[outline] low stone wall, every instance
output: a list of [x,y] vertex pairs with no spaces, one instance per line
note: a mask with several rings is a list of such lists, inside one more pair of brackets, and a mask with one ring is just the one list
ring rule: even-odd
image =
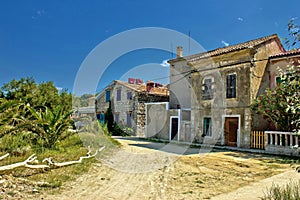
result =
[[265,145],[265,151],[268,153],[278,155],[298,156],[300,156],[299,151],[300,153],[300,149],[298,149],[300,146],[300,137],[295,133],[289,132],[269,131],[265,131],[265,138],[266,136]]

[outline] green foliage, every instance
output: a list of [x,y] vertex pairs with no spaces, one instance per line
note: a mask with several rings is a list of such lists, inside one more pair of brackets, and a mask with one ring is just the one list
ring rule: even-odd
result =
[[54,86],[53,82],[45,82],[37,84],[33,78],[22,78],[19,80],[14,79],[8,83],[3,85],[0,91],[0,93],[4,99],[8,100],[12,100],[21,102],[24,104],[28,104],[34,107],[38,107],[43,106],[49,107],[51,109],[59,105],[63,105],[64,110],[70,110],[72,107],[72,95],[65,90],[61,92]]
[[66,131],[71,127],[71,121],[70,116],[71,112],[64,112],[62,107],[57,106],[56,108],[51,109],[46,106],[44,110],[40,109],[38,110],[28,107],[30,114],[30,118],[25,118],[21,126],[27,130],[32,132],[32,139],[35,145],[39,146],[37,147],[51,148],[58,142],[70,136],[70,132]]
[[16,119],[22,111],[22,106],[19,101],[13,100],[8,100],[1,98],[0,99],[0,137],[1,137],[5,134],[14,131],[16,123],[17,123]]
[[13,135],[8,134],[3,136],[0,141],[0,152],[6,152],[16,156],[24,155],[32,150],[31,149],[30,143],[31,145],[31,137],[30,133],[26,132],[21,132],[23,133],[20,133]]
[[87,107],[89,104],[89,98],[93,97],[95,95],[89,94],[83,94],[83,95],[79,97],[77,96],[73,96],[73,100],[72,104],[74,108],[83,107]]
[[[17,168],[10,172],[13,176],[18,177],[25,177],[31,180],[36,181],[41,181],[49,183],[43,187],[48,187],[53,188],[60,187],[64,182],[68,181],[73,180],[79,175],[87,171],[90,167],[92,163],[96,162],[96,159],[92,158],[90,159],[84,159],[82,163],[77,164],[55,169],[44,171],[43,173],[39,173],[35,170],[29,170],[25,168]],[[76,134],[69,137],[57,144],[56,148],[50,149],[44,149],[44,151],[39,151],[35,150],[39,161],[43,160],[44,158],[51,157],[54,161],[59,162],[63,162],[75,160],[78,160],[80,156],[85,156],[87,152],[87,148],[83,145],[81,139],[78,134]],[[33,152],[30,150],[25,152],[27,154],[18,154],[14,153],[6,159],[0,161],[0,165],[5,165],[23,161],[29,157]],[[0,146],[4,145],[2,141],[4,139],[0,137]],[[6,135],[13,138],[8,141],[12,141],[15,137],[12,135]],[[0,153],[0,155],[7,153],[6,151]]]
[[281,131],[299,131],[300,129],[300,82],[300,66],[290,66],[286,72],[280,71],[281,76],[281,83],[273,90],[268,89],[253,102],[251,106],[252,110],[262,115],[271,122],[273,122],[277,129]]
[[291,182],[284,186],[280,186],[276,185],[273,184],[271,188],[269,188],[265,195],[260,199],[265,200],[299,200],[300,198],[300,181],[296,182]]
[[289,21],[288,26],[289,38],[285,38],[285,43],[289,49],[298,46],[296,45],[300,43],[300,26],[295,23],[295,19],[293,18]]
[[72,121],[70,120],[72,95],[65,90],[61,92],[54,86],[53,82],[45,82],[37,85],[33,78],[22,78],[19,80],[14,80],[4,85],[1,89],[2,98],[0,100],[0,138],[8,134],[20,135],[24,132],[31,132],[30,139],[32,145],[36,147],[51,148],[59,141],[69,136],[68,132],[66,130],[72,125]]

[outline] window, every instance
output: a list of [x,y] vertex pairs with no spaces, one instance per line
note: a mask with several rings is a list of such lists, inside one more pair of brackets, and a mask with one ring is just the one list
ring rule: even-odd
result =
[[203,80],[202,95],[203,100],[211,100],[213,97],[213,79],[211,78],[207,78]]
[[276,78],[276,86],[280,85],[282,82],[282,80],[280,76],[279,76],[277,77]]
[[114,118],[114,120],[117,124],[119,121],[119,113],[115,113]]
[[131,92],[127,92],[127,98],[128,100],[132,100],[132,93]]
[[117,101],[120,101],[121,99],[121,89],[118,89],[117,92]]
[[105,122],[105,115],[106,114],[102,113],[100,114],[99,115],[99,120],[103,125]]
[[229,74],[231,75],[227,75],[226,78],[226,98],[236,98],[236,74]]
[[130,127],[131,127],[131,112],[129,113],[127,113],[127,126]]
[[210,117],[206,117],[208,118],[204,118],[203,121],[203,135],[206,136],[212,136],[212,122]]
[[106,92],[106,102],[109,102],[110,100],[110,91],[108,89]]

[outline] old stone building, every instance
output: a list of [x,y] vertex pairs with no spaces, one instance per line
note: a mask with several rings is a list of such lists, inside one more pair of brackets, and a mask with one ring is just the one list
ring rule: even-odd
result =
[[164,85],[156,83],[150,81],[145,84],[139,79],[134,79],[130,78],[127,83],[119,80],[115,80],[110,84],[96,96],[95,105],[96,103],[96,111],[97,119],[104,123],[104,114],[109,106],[109,102],[111,102],[111,106],[114,117],[114,121],[119,124],[120,127],[125,128],[131,128],[133,134],[140,137],[145,137],[145,103],[150,102],[168,102],[169,98],[169,93],[168,88]]
[[[163,105],[148,104],[148,110],[161,110],[165,115],[165,125],[150,124],[147,128],[147,134],[152,137],[157,137],[165,139],[187,142],[191,142],[222,145],[247,148],[250,148],[250,134],[251,130],[259,130],[267,124],[261,123],[260,118],[254,118],[254,114],[250,111],[250,104],[269,84],[269,80],[264,79],[269,61],[269,56],[281,53],[285,51],[277,35],[275,34],[269,36],[226,47],[221,48],[188,56],[183,56],[182,48],[177,48],[177,58],[168,61],[170,64],[170,101],[167,109],[163,110]],[[151,121],[151,117],[147,116],[147,120]]]

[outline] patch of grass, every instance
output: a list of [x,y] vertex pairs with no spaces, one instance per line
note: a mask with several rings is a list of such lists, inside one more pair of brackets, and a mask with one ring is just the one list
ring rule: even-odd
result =
[[300,198],[300,181],[296,182],[291,182],[284,186],[272,185],[272,187],[268,189],[264,196],[264,197],[260,198],[263,200],[299,200]]
[[[64,140],[59,142],[54,148],[50,149],[32,149],[28,151],[23,155],[12,155],[6,158],[0,162],[0,166],[23,161],[27,159],[32,153],[36,153],[36,154],[40,163],[44,158],[51,157],[54,161],[59,162],[63,162],[77,160],[82,156],[85,156],[88,151],[86,146],[91,146],[93,152],[103,146],[106,146],[105,150],[99,153],[97,158],[104,155],[102,154],[108,155],[121,144],[110,137],[102,134],[89,133],[85,133],[75,134]],[[80,175],[88,171],[94,162],[99,162],[96,158],[90,158],[88,159],[83,159],[82,163],[75,164],[59,168],[48,169],[42,170],[40,169],[16,168],[12,170],[3,172],[6,174],[11,174],[15,177],[19,177],[26,178],[32,181],[40,181],[49,183],[47,187],[55,188],[60,187],[64,182],[76,179]],[[0,155],[7,153],[2,151]]]

